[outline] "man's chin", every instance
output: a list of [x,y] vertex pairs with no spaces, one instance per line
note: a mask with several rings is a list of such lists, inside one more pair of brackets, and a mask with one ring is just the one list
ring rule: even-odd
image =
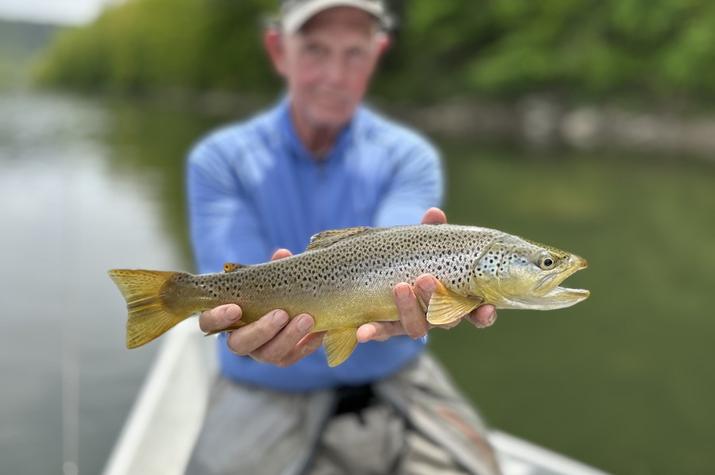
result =
[[314,110],[312,115],[311,120],[315,128],[338,129],[343,128],[351,120],[355,110],[355,108],[333,108],[329,109]]

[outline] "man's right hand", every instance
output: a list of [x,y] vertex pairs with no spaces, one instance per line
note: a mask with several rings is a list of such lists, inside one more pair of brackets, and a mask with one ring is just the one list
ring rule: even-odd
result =
[[[318,349],[322,343],[324,333],[310,334],[314,324],[313,318],[307,314],[301,314],[292,319],[284,310],[276,309],[263,316],[258,320],[230,332],[227,339],[228,348],[233,352],[239,355],[247,355],[258,361],[269,363],[282,367],[289,366]],[[199,316],[199,324],[202,331],[207,332],[218,332],[230,327],[238,322],[243,314],[240,306],[233,304],[226,304],[204,312]],[[291,255],[290,251],[283,249],[279,249],[272,255],[272,260],[280,259]]]

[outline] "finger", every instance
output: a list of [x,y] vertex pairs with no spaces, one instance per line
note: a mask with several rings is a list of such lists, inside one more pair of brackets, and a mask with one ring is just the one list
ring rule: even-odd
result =
[[241,355],[247,355],[268,342],[287,324],[289,317],[285,310],[277,309],[265,315],[258,320],[237,330],[231,332],[227,340],[227,344],[230,350],[235,353]]
[[361,325],[357,331],[357,339],[359,343],[364,343],[373,340],[380,341],[384,341],[393,336],[404,335],[405,331],[400,321],[396,322],[373,322]]
[[[430,274],[422,274],[416,279],[414,288],[416,294],[421,301],[423,302],[426,310],[429,306],[429,302],[439,283],[439,282],[435,277]],[[458,325],[461,321],[461,318],[451,323],[438,325],[440,328],[449,329]]]
[[274,364],[279,364],[298,344],[312,329],[314,325],[314,320],[309,314],[300,314],[293,319],[273,338],[251,352],[251,356],[258,360]]
[[415,281],[414,291],[423,306],[423,310],[426,312],[432,295],[436,289],[439,281],[431,274],[421,274]]
[[288,249],[280,248],[273,253],[271,260],[276,260],[285,258],[291,256],[292,254]]
[[399,317],[405,332],[409,336],[414,339],[424,336],[427,332],[428,326],[425,314],[411,286],[406,283],[399,283],[393,289],[393,294],[398,311]]
[[495,307],[492,305],[482,305],[470,313],[467,318],[475,327],[480,328],[486,328],[494,324],[496,320],[497,316]]
[[441,209],[434,207],[427,209],[423,217],[420,224],[445,224],[447,221],[446,215]]
[[202,312],[199,318],[199,325],[201,330],[205,333],[215,333],[223,330],[238,322],[242,315],[242,310],[237,304],[227,304],[213,308],[213,309]]
[[318,333],[311,333],[305,336],[277,365],[281,367],[286,367],[291,365],[303,358],[316,351],[322,344],[325,333],[323,331]]

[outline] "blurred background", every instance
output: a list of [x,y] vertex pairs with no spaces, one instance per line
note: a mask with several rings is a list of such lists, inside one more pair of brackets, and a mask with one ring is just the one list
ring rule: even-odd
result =
[[[497,324],[486,332],[466,328],[432,333],[431,346],[491,425],[616,474],[703,474],[715,472],[713,456],[715,321],[710,302],[715,276],[715,3],[707,0],[553,0],[540,2],[397,0],[390,3],[400,18],[394,44],[376,80],[369,102],[427,134],[442,150],[448,174],[447,214],[452,222],[494,227],[573,251],[588,258],[591,267],[571,279],[573,285],[592,289],[592,298],[573,308],[556,312],[502,311]],[[156,351],[157,343],[132,352],[124,350],[124,304],[105,273],[112,266],[192,270],[184,205],[183,170],[187,148],[209,129],[244,117],[274,102],[281,89],[260,48],[261,19],[276,9],[273,0],[0,0],[0,298],[4,311],[0,336],[0,471],[4,473],[97,473],[103,467]]]

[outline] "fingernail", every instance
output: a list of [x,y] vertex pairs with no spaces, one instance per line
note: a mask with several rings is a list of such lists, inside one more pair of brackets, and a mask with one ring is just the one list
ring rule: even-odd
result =
[[497,317],[496,311],[493,311],[489,316],[487,320],[487,326],[491,326],[495,321]]
[[496,311],[493,311],[487,318],[486,322],[485,323],[481,323],[479,319],[475,318],[470,318],[470,319],[476,327],[481,329],[489,327],[495,322],[496,318]]
[[285,325],[289,319],[289,317],[287,313],[283,310],[278,309],[274,311],[272,318],[273,321],[276,325],[281,326]]
[[436,290],[435,280],[433,279],[425,279],[420,285],[420,286],[425,292],[432,293]]
[[395,290],[396,297],[401,301],[404,301],[408,299],[410,294],[410,290],[408,286],[406,285],[399,285]]
[[374,336],[376,332],[372,325],[368,325],[366,326],[360,327],[360,331],[358,333],[358,338],[359,342],[363,343],[371,340]]
[[224,308],[224,310],[223,315],[225,320],[229,322],[234,322],[240,319],[241,315],[241,311],[235,312],[232,306],[228,306]]
[[297,325],[298,329],[302,332],[306,332],[312,328],[313,324],[313,322],[311,317],[307,315],[304,315],[299,318]]

